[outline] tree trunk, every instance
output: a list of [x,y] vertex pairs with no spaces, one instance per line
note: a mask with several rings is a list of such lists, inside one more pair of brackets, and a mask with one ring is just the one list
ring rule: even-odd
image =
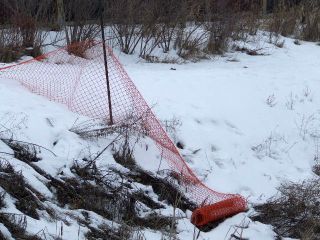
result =
[[62,29],[65,23],[65,18],[64,5],[63,0],[56,0],[57,2],[57,24],[60,29]]
[[268,0],[262,0],[263,2],[263,14],[267,14]]

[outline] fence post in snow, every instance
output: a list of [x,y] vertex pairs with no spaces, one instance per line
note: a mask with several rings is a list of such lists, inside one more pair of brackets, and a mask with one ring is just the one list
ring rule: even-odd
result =
[[112,107],[111,96],[110,85],[108,68],[107,57],[106,45],[105,40],[106,42],[104,30],[103,14],[104,12],[103,7],[102,0],[100,0],[100,23],[101,27],[102,43],[104,60],[105,72],[107,88],[108,102],[109,114],[110,120],[110,125],[113,125],[113,120]]

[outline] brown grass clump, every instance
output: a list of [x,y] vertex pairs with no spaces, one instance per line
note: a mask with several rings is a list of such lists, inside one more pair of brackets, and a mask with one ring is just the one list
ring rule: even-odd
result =
[[67,45],[67,51],[68,53],[82,58],[86,58],[86,54],[87,50],[88,50],[94,46],[94,44],[93,40],[84,40],[86,41],[77,42],[73,42]]
[[288,183],[282,184],[279,188],[279,196],[273,198],[268,200],[267,203],[254,207],[258,213],[253,219],[264,223],[273,225],[275,232],[281,237],[287,237],[303,239],[309,239],[316,240],[320,239],[320,185],[319,178],[298,183]]
[[18,200],[15,203],[18,210],[31,217],[39,220],[39,216],[36,209],[43,209],[40,204],[37,195],[40,196],[40,195],[26,183],[21,173],[15,171],[9,163],[4,161],[0,161],[0,176],[0,185],[6,192]]

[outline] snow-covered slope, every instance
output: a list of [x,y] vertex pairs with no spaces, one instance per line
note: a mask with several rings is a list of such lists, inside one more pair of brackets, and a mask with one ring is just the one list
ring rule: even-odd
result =
[[[118,54],[121,61],[138,88],[161,120],[171,120],[182,124],[176,124],[177,131],[172,136],[176,142],[180,141],[185,146],[181,152],[191,167],[209,187],[222,192],[238,193],[248,198],[250,204],[261,203],[276,193],[276,188],[283,181],[297,181],[314,176],[311,169],[319,149],[320,97],[318,90],[320,86],[320,47],[313,43],[304,42],[299,46],[294,44],[292,39],[287,39],[284,48],[278,48],[264,43],[263,51],[267,56],[250,56],[243,53],[231,53],[217,59],[179,65],[169,64],[151,64],[138,61],[132,56]],[[69,112],[65,106],[48,101],[44,98],[30,93],[13,80],[3,79],[0,74],[0,132],[10,129],[16,139],[41,145],[51,151],[41,151],[42,160],[34,164],[53,176],[74,176],[70,169],[75,161],[89,153],[97,153],[108,143],[109,139],[96,141],[82,139],[74,133],[69,131],[75,123],[87,120],[85,117]],[[271,227],[250,220],[247,216],[253,212],[251,208],[248,213],[243,213],[227,220],[209,233],[201,233],[198,239],[228,239],[239,225],[247,226],[241,235],[250,239],[274,239],[274,234]],[[45,184],[47,180],[28,165],[14,158],[9,158],[16,171],[21,171],[28,184],[49,199],[54,199],[54,194]],[[59,235],[58,225],[62,222],[52,222],[48,216],[44,213],[38,221],[28,217],[27,231],[35,234],[44,229],[52,235]],[[63,239],[84,239],[85,229],[80,228],[76,218],[71,217],[67,219],[70,225],[64,225]],[[180,218],[178,227],[180,239],[193,239],[194,230],[189,220],[191,212],[179,213]],[[46,206],[53,208],[64,217],[73,214],[81,218],[80,212],[62,209],[46,200]],[[6,195],[7,206],[2,212],[20,213],[15,206],[13,196]],[[161,232],[143,231],[147,239],[161,239]],[[108,163],[101,162],[100,168],[110,164],[116,164],[110,152],[106,152],[104,159],[108,159]],[[103,222],[109,223],[101,217],[91,213],[98,226]],[[138,150],[136,154],[137,161],[146,166],[145,158],[138,160],[143,152]],[[0,151],[11,152],[4,144],[0,142]],[[172,210],[168,205],[165,214],[171,214]],[[0,224],[0,231],[5,232],[4,227]]]
[[[178,139],[185,143],[185,148],[182,152],[191,165],[210,187],[220,191],[237,192],[249,197],[249,201],[258,202],[262,201],[274,194],[276,186],[283,180],[297,180],[312,176],[311,169],[318,144],[320,117],[319,113],[320,96],[318,92],[320,84],[320,47],[312,43],[304,43],[300,46],[295,45],[292,39],[286,39],[285,47],[281,49],[266,44],[264,52],[269,56],[249,56],[243,53],[236,53],[214,60],[203,61],[199,63],[179,65],[153,64],[133,64],[128,62],[125,66],[133,80],[146,98],[150,105],[155,105],[154,110],[162,120],[178,118],[182,123],[178,133]],[[235,63],[229,59],[238,59]],[[176,71],[169,70],[172,66]]]

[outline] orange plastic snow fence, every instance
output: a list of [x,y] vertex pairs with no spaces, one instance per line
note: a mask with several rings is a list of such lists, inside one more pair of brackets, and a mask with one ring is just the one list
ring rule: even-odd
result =
[[199,208],[194,211],[193,212],[191,219],[191,221],[194,225],[198,227],[202,227],[208,224],[209,223],[218,221],[234,215],[238,213],[242,212],[246,210],[246,201],[240,196],[235,196],[235,197],[218,202],[210,205],[204,206]]
[[[25,87],[35,93],[46,97],[50,100],[66,105],[73,112],[93,118],[105,120],[109,119],[108,98],[102,44],[90,40],[91,47],[76,57],[76,52],[71,50],[77,49],[77,46],[69,46],[47,53],[36,58],[7,67],[0,68],[0,78],[9,78],[17,80]],[[114,124],[120,124],[128,121],[128,116],[132,119],[141,119],[141,132],[154,141],[159,150],[160,159],[165,159],[172,170],[180,179],[181,191],[195,204],[199,207],[193,214],[192,221],[196,226],[202,226],[210,222],[222,219],[240,212],[246,210],[246,201],[239,195],[220,193],[209,188],[201,182],[187,165],[183,158],[157,118],[140,93],[113,52],[111,48],[107,48],[107,57],[113,118]]]

